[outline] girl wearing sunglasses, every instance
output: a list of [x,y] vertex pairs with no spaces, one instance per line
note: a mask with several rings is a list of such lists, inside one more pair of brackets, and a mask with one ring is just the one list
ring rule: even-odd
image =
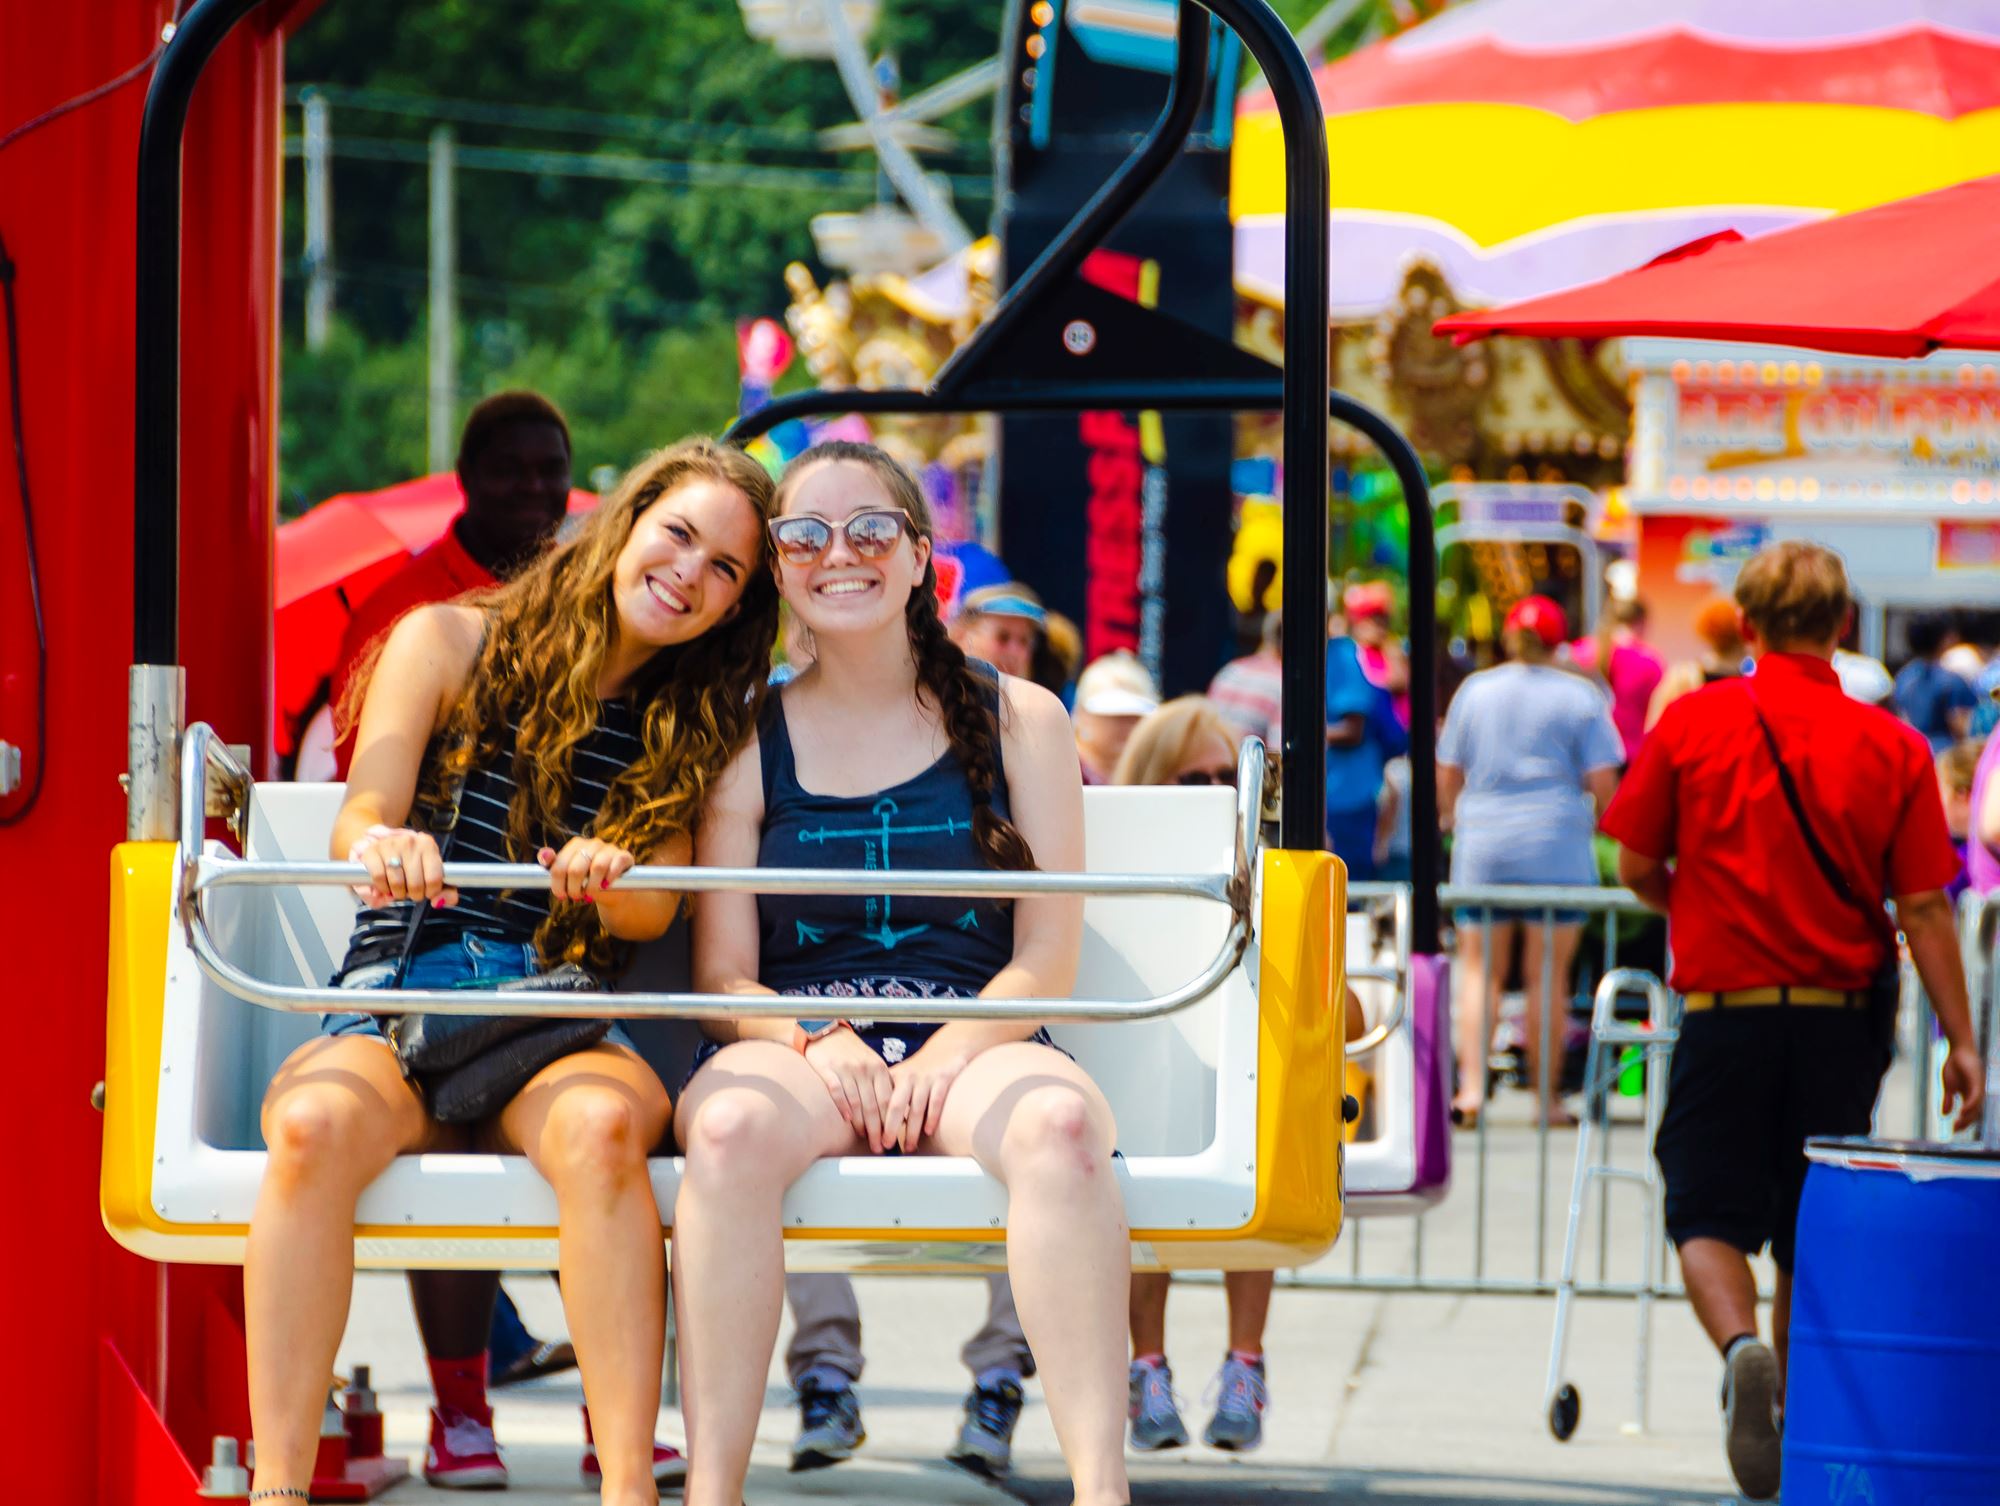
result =
[[[1082,901],[1063,895],[999,901],[899,896],[714,896],[697,904],[694,973],[702,990],[800,996],[798,1018],[715,1024],[675,1115],[687,1162],[675,1214],[676,1273],[691,1455],[689,1506],[738,1506],[783,1303],[780,1204],[787,1187],[819,1157],[897,1152],[970,1156],[1008,1188],[1008,1263],[1022,1325],[1036,1359],[1079,1504],[1117,1506],[1130,1501],[1122,1456],[1124,1324],[1129,1282],[1128,1230],[1112,1164],[1114,1119],[1095,1083],[1032,1022],[969,1019],[939,1026],[895,1023],[897,997],[1060,997],[1072,991],[1082,934]],[[732,763],[713,794],[696,847],[701,864],[930,869],[1082,867],[1081,783],[1066,714],[1050,693],[967,660],[939,622],[930,512],[915,479],[875,447],[836,442],[806,451],[784,473],[771,534],[779,591],[816,642],[816,663],[767,702],[755,740]]]

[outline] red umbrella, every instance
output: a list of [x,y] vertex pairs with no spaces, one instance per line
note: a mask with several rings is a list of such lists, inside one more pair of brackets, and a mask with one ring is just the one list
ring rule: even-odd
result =
[[1870,209],[1745,239],[1731,230],[1710,236],[1644,266],[1602,281],[1502,307],[1451,315],[1434,326],[1461,344],[1495,334],[1540,337],[1664,336],[1788,345],[1863,356],[1916,358],[1937,349],[2000,349],[2000,176],[1991,176]]
[[[369,493],[344,494],[330,498],[277,528],[275,571],[275,654],[279,752],[290,753],[294,728],[332,669],[341,634],[354,609],[415,553],[438,539],[465,505],[456,474],[444,472]],[[572,491],[568,508],[572,514],[593,507],[598,499],[589,492]]]

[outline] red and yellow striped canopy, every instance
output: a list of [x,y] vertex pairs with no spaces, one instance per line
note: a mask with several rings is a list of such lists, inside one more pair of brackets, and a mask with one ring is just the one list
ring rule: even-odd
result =
[[[1529,298],[1619,272],[1701,236],[1732,228],[1746,235],[1877,204],[2000,171],[2000,0],[1472,0],[1404,34],[1321,69],[1316,77],[1328,117],[1332,215],[1332,298],[1336,319],[1368,318],[1394,298],[1413,257],[1433,261],[1468,304]],[[1267,90],[1245,96],[1236,121],[1231,197],[1238,288],[1273,304],[1281,300],[1283,187],[1281,135]]]

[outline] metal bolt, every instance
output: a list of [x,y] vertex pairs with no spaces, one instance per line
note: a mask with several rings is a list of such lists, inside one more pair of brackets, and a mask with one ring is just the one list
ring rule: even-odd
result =
[[105,1111],[106,1101],[106,1083],[100,1079],[93,1087],[90,1094],[90,1103],[92,1108],[101,1113]]
[[170,20],[163,25],[161,33],[161,40],[163,44],[172,41],[177,32],[177,23]]

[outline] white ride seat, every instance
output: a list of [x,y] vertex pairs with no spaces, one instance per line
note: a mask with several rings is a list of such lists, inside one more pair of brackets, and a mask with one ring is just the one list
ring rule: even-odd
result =
[[[1273,1204],[1273,1182],[1300,1183],[1276,1200],[1291,1208],[1337,1174],[1339,1047],[1328,1000],[1267,1001],[1260,1034],[1259,970],[1299,982],[1298,948],[1273,968],[1254,930],[1247,950],[1214,992],[1174,1014],[1137,1022],[1055,1026],[1054,1035],[1100,1083],[1119,1121],[1120,1169],[1138,1263],[1176,1266],[1288,1264],[1311,1258],[1332,1242],[1339,1205],[1322,1237],[1301,1239],[1300,1221]],[[317,1028],[317,1016],[254,1006],[215,983],[198,962],[173,906],[126,884],[127,963],[114,968],[105,1222],[127,1247],[159,1260],[237,1262],[265,1160],[258,1109],[276,1067]],[[792,1189],[783,1209],[791,1263],[803,1268],[966,1267],[996,1262],[1004,1235],[1005,1195],[970,1159],[850,1157],[819,1163]],[[363,1193],[358,1212],[356,1260],[366,1266],[553,1267],[554,1195],[519,1155],[433,1154],[403,1157]],[[1227,942],[1230,908],[1205,899],[1090,896],[1076,998],[1138,1000],[1168,993],[1201,974]],[[1235,796],[1227,789],[1119,788],[1086,791],[1086,844],[1092,872],[1230,874],[1235,863]],[[356,906],[344,888],[296,885],[210,887],[202,900],[209,932],[224,959],[268,983],[322,986],[342,956]],[[244,859],[324,860],[340,786],[256,784],[242,825]],[[634,1020],[627,1024],[672,1091],[679,1092],[696,1030],[688,1021]],[[646,989],[685,988],[685,946],[676,933],[647,951],[636,971]],[[651,1162],[663,1224],[671,1218],[681,1161],[663,1153]],[[164,950],[164,999],[146,999],[147,947]],[[1276,1166],[1275,1159],[1314,1161],[1313,1138],[1324,1142],[1323,1165]]]

